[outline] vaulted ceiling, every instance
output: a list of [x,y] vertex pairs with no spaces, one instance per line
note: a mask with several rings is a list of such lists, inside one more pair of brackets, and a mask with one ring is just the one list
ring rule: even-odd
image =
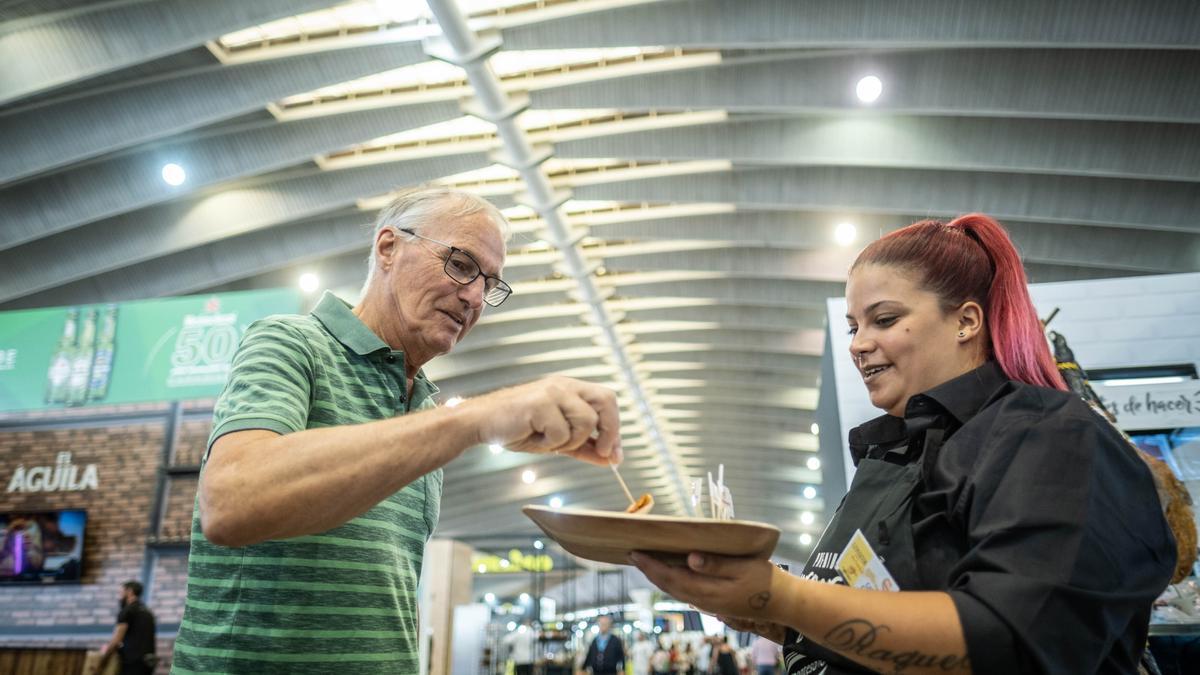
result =
[[[427,367],[446,395],[469,396],[555,372],[612,384],[623,395],[626,478],[634,490],[654,492],[664,513],[684,513],[688,479],[723,464],[739,517],[775,523],[783,529],[782,554],[803,557],[798,535],[818,532],[841,495],[824,493],[813,430],[828,297],[840,295],[854,250],[879,234],[923,217],[987,211],[1011,228],[1034,282],[1200,271],[1200,12],[1192,0],[1037,0],[872,2],[868,0],[431,0],[436,13],[419,1],[242,0],[0,1],[0,310],[291,285],[307,270],[351,297],[362,281],[370,223],[391,190],[433,180],[479,192],[507,210],[515,230],[504,274],[517,294],[484,317],[459,349]],[[533,532],[518,507],[559,497],[569,506],[619,509],[621,495],[610,473],[563,460],[478,450],[447,467],[441,533],[450,536]],[[569,225],[571,238],[558,236],[518,171],[501,165],[512,145],[491,122],[469,116],[478,82],[459,66],[436,60],[440,16],[459,10],[492,48],[489,69],[530,146],[551,154],[537,169],[555,192],[551,217]],[[856,84],[867,74],[880,78],[883,92],[871,103],[856,97]],[[165,184],[160,171],[170,161],[187,171],[182,186]],[[857,242],[839,246],[832,233],[841,222],[855,225]]]

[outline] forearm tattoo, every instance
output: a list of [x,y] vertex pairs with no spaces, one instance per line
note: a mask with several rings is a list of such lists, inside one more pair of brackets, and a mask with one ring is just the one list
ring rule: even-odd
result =
[[915,650],[899,651],[874,646],[875,640],[884,633],[892,631],[886,624],[875,625],[863,619],[852,619],[836,625],[824,637],[823,641],[827,647],[845,654],[863,657],[872,661],[884,663],[891,673],[902,673],[911,668],[928,668],[945,672],[970,671],[969,658],[964,654],[931,654]]
[[761,610],[765,608],[770,601],[771,595],[767,590],[753,595],[748,598],[748,603],[751,609],[756,610]]

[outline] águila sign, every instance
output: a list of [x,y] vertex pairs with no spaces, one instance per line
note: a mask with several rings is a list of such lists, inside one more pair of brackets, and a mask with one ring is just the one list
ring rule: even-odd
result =
[[59,452],[54,466],[38,466],[26,468],[23,464],[17,467],[8,483],[6,492],[11,493],[61,492],[91,490],[98,489],[98,472],[95,464],[89,464],[82,467],[72,464],[70,452]]

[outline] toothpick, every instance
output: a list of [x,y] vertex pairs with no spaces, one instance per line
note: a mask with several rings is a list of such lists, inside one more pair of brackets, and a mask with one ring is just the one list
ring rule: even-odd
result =
[[625,482],[619,473],[616,464],[610,463],[609,465],[612,470],[625,494],[629,500],[631,506],[636,504],[636,502]]
[[709,504],[710,508],[709,510],[710,518],[717,519],[717,503],[715,495],[715,484],[712,476],[712,472],[708,470],[707,475],[708,482]]
[[723,463],[718,466],[718,478],[717,482],[718,490],[718,494],[717,498],[720,505],[720,519],[725,519],[724,496],[724,485],[723,481],[724,471],[724,467]]

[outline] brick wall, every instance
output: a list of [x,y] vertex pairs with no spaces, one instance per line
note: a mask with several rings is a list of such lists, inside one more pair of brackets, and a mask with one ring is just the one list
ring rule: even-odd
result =
[[[158,556],[155,562],[153,576],[153,591],[150,604],[160,625],[167,627],[177,626],[182,618],[186,593],[187,561],[186,555],[177,554],[169,556]],[[174,629],[168,634],[164,631],[160,631],[157,654],[160,658],[159,673],[168,673],[173,652],[174,640]]]
[[186,541],[189,537],[194,506],[194,501],[198,484],[195,475],[181,476],[176,475],[169,478],[165,498],[165,506],[159,530],[160,539],[174,541]]
[[172,459],[172,464],[182,466],[199,466],[206,446],[208,436],[211,430],[211,419],[185,419],[179,427],[176,443]]
[[154,590],[152,602],[158,621],[165,625],[177,625],[182,619],[186,587],[187,559],[184,555],[158,556],[154,567]]
[[[148,541],[184,542],[189,531],[197,478],[191,472],[167,477],[160,526],[152,531],[150,522],[157,494],[160,467],[171,421],[171,407],[163,403],[0,416],[0,512],[23,510],[85,509],[87,513],[82,583],[45,586],[0,586],[0,646],[98,647],[105,642],[115,620],[120,583],[133,578],[147,582],[148,603],[160,624],[159,655],[163,657],[159,672],[168,672],[175,628],[181,618],[186,585],[186,548],[148,548]],[[54,466],[59,453],[66,451],[81,474],[87,464],[97,465],[98,489],[75,492],[6,492],[16,467]],[[185,416],[177,427],[169,462],[174,466],[198,466],[210,425],[203,402],[184,408]],[[152,573],[143,579],[147,561]]]
[[[0,493],[0,510],[87,509],[88,515],[85,538],[82,583],[78,585],[39,586],[11,586],[0,589],[0,625],[21,626],[67,623],[82,625],[105,623],[110,617],[119,585],[125,580],[139,577],[164,434],[161,421],[118,427],[20,431],[0,434],[0,479],[11,477],[18,466],[54,466],[58,452],[71,451],[73,464],[81,470],[89,463],[97,466],[99,489],[78,492],[28,493]],[[108,610],[107,616],[98,616],[101,609]],[[13,616],[19,610],[24,616]]]

